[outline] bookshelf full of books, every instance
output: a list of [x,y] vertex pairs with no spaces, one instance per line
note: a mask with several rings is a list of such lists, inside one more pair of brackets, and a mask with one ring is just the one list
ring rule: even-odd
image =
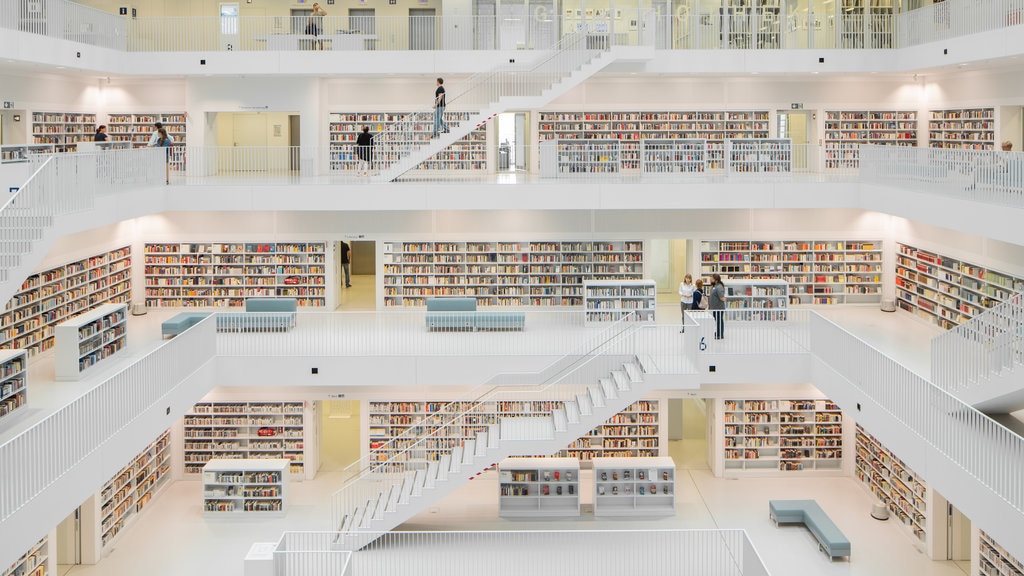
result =
[[92,113],[48,112],[32,112],[32,128],[33,143],[53,145],[57,152],[76,151],[78,142],[91,141],[96,128],[96,115]]
[[51,573],[51,566],[56,565],[50,555],[50,547],[49,534],[30,547],[22,556],[3,572],[0,576],[46,576]]
[[918,146],[918,119],[916,111],[879,110],[826,110],[824,124],[825,135],[824,142],[825,168],[830,169],[859,168],[859,144],[881,145]]
[[509,518],[571,517],[580,515],[580,462],[573,458],[535,458],[513,457],[502,460],[498,465],[499,483],[499,516]]
[[0,350],[0,422],[9,415],[25,406],[27,402],[27,353],[23,350]]
[[841,473],[844,455],[843,445],[844,419],[840,408],[828,399],[799,399],[795,400],[767,399],[747,400],[728,399],[715,402],[721,406],[724,454],[721,467],[716,470],[726,477],[748,474],[769,474],[808,471]]
[[706,140],[696,139],[692,140],[663,138],[665,139],[650,139],[641,141],[641,166],[645,175],[665,175],[674,178],[691,178],[702,179],[708,173],[708,145]]
[[212,517],[225,517],[250,514],[275,517],[285,515],[288,497],[290,460],[281,459],[216,459],[208,462],[202,467],[203,499],[203,508],[206,515]]
[[207,462],[218,459],[281,459],[291,463],[287,469],[295,480],[312,477],[316,469],[306,469],[307,451],[313,433],[310,428],[313,418],[307,418],[307,411],[311,410],[310,403],[302,401],[268,401],[264,402],[202,402],[195,404],[182,420],[184,473],[190,475],[200,473]]
[[919,476],[876,439],[865,431],[861,426],[856,426],[856,447],[855,474],[867,489],[888,507],[889,511],[902,525],[921,549],[925,550],[928,538],[929,488]]
[[293,297],[301,307],[325,307],[327,303],[327,244],[323,242],[194,242],[190,243],[147,243],[144,248],[145,254],[146,307],[243,307],[246,299],[253,297]]
[[882,242],[877,240],[706,240],[700,243],[701,275],[706,278],[715,273],[721,274],[728,286],[731,281],[760,279],[782,280],[789,284],[789,305],[809,304],[826,305],[850,303],[875,303],[881,301],[882,287]]
[[136,113],[112,113],[108,115],[108,134],[111,141],[118,142],[130,142],[133,147],[141,147],[147,145],[155,129],[154,124],[160,122],[175,144],[186,144],[186,114],[182,112]]
[[986,533],[982,530],[979,535],[979,575],[984,576],[1024,576],[1024,563],[1016,558]]
[[[465,425],[445,427],[443,434],[435,434],[409,454],[418,459],[436,461],[467,440],[475,439],[477,434],[496,424],[504,417],[545,417],[562,404],[557,401],[524,401],[486,402],[474,404],[467,402],[423,401],[408,402],[388,401],[369,401],[368,406],[368,456],[372,462],[383,462],[406,450],[408,443],[403,439],[393,441],[420,424],[428,416],[441,410],[451,414],[468,413]],[[658,400],[639,400],[554,455],[556,457],[573,458],[588,466],[590,461],[599,457],[646,457],[661,456],[666,445],[665,432],[662,424],[662,403]]]
[[584,284],[584,303],[585,321],[590,322],[614,322],[626,318],[637,321],[650,322],[655,321],[656,303],[656,283],[652,280],[586,280]]
[[425,306],[427,297],[438,296],[475,297],[478,306],[584,306],[584,282],[591,280],[641,280],[644,273],[644,243],[640,241],[510,241],[428,242],[382,242],[383,278],[382,307]]
[[55,378],[60,381],[77,380],[89,368],[124,349],[127,345],[127,328],[128,306],[124,303],[104,304],[63,322],[54,328],[55,348]]
[[50,154],[54,153],[55,149],[55,145],[51,144],[24,144],[22,145],[4,145],[0,146],[0,164],[17,163],[24,163],[29,161],[32,156]]
[[969,320],[974,316],[1006,300],[1016,293],[1024,290],[1024,277],[1019,277],[934,252],[903,244],[897,244],[896,281],[896,303],[899,308],[946,329],[951,328]]
[[28,277],[0,314],[0,347],[25,349],[29,356],[49,350],[54,347],[54,326],[86,311],[106,303],[123,303],[131,301],[131,250],[128,245],[33,274]]
[[995,109],[990,107],[984,108],[974,108],[931,110],[928,127],[929,131],[929,146],[933,148],[955,148],[981,150],[994,150],[996,141],[995,137],[996,121]]
[[789,292],[789,284],[783,280],[735,280],[731,279],[725,283],[726,295],[726,308],[733,310],[749,310],[749,312],[735,313],[729,317],[746,321],[765,320],[786,320],[786,309],[790,303]]
[[[399,122],[408,122],[409,113],[361,112],[357,113],[341,112],[330,114],[329,136],[330,140],[330,170],[355,172],[359,168],[355,152],[355,140],[364,127],[369,127],[371,135],[386,132]],[[487,124],[479,125],[467,135],[419,165],[416,170],[443,171],[487,171]],[[399,147],[428,145],[433,131],[433,116],[421,115],[422,119],[412,124],[412,129],[406,132],[405,138],[395,142]],[[469,120],[470,114],[466,112],[445,112],[445,120],[450,125],[456,125]],[[381,146],[374,148],[374,159],[386,162],[399,159]]]
[[669,457],[612,458],[596,458],[593,463],[594,489],[594,516],[670,516],[675,514],[676,470],[674,461]]
[[728,141],[727,152],[727,171],[731,174],[738,175],[757,174],[760,178],[769,175],[788,175],[792,173],[792,141],[788,139],[764,139],[732,139]]

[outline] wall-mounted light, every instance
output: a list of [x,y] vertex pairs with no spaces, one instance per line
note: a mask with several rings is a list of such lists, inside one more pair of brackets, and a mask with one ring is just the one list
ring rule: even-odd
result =
[[21,120],[21,116],[17,114],[13,115],[13,121],[16,122],[20,122]]

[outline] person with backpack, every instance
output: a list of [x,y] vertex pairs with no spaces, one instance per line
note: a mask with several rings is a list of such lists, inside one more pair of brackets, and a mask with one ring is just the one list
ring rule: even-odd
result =
[[706,310],[708,307],[708,298],[704,291],[704,285],[703,280],[698,278],[695,283],[691,306],[691,310]]

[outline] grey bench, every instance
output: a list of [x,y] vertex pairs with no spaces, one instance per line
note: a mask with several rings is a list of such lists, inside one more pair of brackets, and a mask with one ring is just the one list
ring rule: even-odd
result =
[[475,298],[455,297],[427,298],[426,326],[428,330],[523,330],[525,325],[525,313],[518,311],[490,310],[477,311]]
[[814,500],[770,500],[769,505],[770,518],[777,524],[800,523],[805,525],[815,537],[819,543],[819,549],[824,551],[830,558],[845,557],[849,560],[851,553],[851,545],[848,539]]
[[161,325],[161,331],[162,337],[173,336],[180,334],[197,323],[209,316],[209,313],[201,312],[182,312],[165,321]]
[[222,332],[227,331],[262,332],[267,331],[287,331],[295,326],[297,313],[297,300],[293,298],[253,298],[245,300],[245,312],[223,312],[216,315],[217,330]]

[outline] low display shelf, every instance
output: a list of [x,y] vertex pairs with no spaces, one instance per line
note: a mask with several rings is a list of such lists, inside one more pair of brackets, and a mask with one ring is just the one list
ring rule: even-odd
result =
[[790,139],[735,139],[727,141],[728,172],[734,174],[750,174],[755,173],[762,177],[768,174],[790,174],[792,170],[792,143]]
[[650,458],[594,458],[593,463],[594,489],[594,516],[670,516],[675,514],[676,470],[674,462],[671,457],[654,457]]
[[307,434],[305,426],[305,401],[286,401],[282,402],[200,402],[183,418],[184,462],[185,475],[200,473],[207,462],[214,459],[283,459],[290,462],[289,470],[298,480],[305,476],[305,450]]
[[579,460],[572,458],[520,458],[514,457],[502,460],[499,464],[499,516],[509,518],[526,518],[580,516],[580,473]]
[[1024,279],[968,262],[904,244],[898,244],[896,270],[896,303],[899,308],[946,329],[951,328],[1010,298],[1013,294],[1024,290]]
[[918,544],[923,547],[927,540],[928,494],[928,487],[917,474],[896,457],[875,438],[866,432],[861,426],[857,424],[856,433],[856,442],[857,452],[855,464],[855,470],[857,477],[869,491],[885,504],[898,521],[908,530]]
[[36,145],[8,145],[0,146],[0,164],[13,163],[21,163],[28,162],[33,155],[42,155],[54,153],[55,149],[54,145],[50,144],[38,144]]
[[656,283],[652,280],[586,280],[584,284],[584,303],[585,321],[590,322],[614,322],[626,317],[638,321],[651,322],[655,321],[656,301]]
[[49,536],[44,536],[7,569],[0,574],[0,576],[46,576],[48,573],[47,568],[49,561]]
[[54,330],[56,351],[55,356],[55,370],[56,380],[77,380],[83,371],[124,349],[127,344],[127,304],[105,304],[58,325]]
[[104,485],[98,494],[96,500],[99,512],[97,516],[100,535],[99,546],[104,550],[109,549],[115,538],[158,493],[170,483],[170,432],[165,431]]
[[641,141],[641,167],[645,175],[670,175],[674,178],[685,177],[705,177],[709,169],[708,160],[708,145],[707,140],[663,139]]
[[782,280],[789,284],[789,301],[791,305],[804,304],[826,305],[852,303],[875,303],[881,301],[882,278],[882,242],[870,240],[704,240],[700,245],[701,275],[706,278],[717,272],[727,278],[726,285],[737,280],[763,279]]
[[979,566],[980,574],[984,576],[1024,576],[1024,563],[1014,557],[988,535],[985,531],[980,531],[979,540]]
[[287,507],[289,467],[290,461],[282,459],[237,459],[223,460],[210,460],[203,468],[203,508],[206,515],[219,517],[224,516],[252,514],[271,516],[284,516]]
[[0,418],[3,418],[24,407],[27,401],[27,353],[23,350],[0,350]]
[[620,174],[624,168],[639,166],[635,142],[632,148],[624,149],[618,139],[579,139],[546,141],[541,143],[541,174],[546,177],[557,177],[580,174]]
[[832,401],[819,399],[777,400],[741,400],[727,399],[721,401],[724,438],[724,475],[728,476],[750,471],[776,471],[787,472],[813,470],[840,471],[843,460],[843,413]]

